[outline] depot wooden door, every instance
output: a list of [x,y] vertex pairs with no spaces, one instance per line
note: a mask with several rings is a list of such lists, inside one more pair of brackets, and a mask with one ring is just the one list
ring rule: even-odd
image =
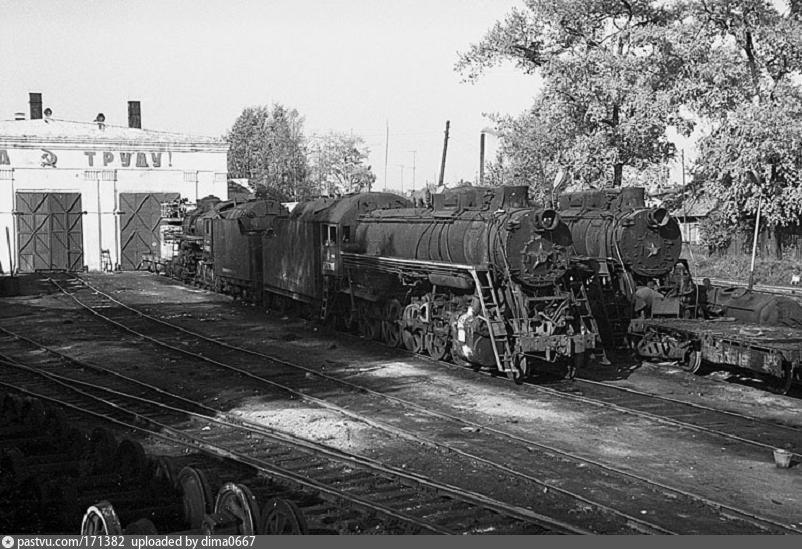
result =
[[79,271],[83,269],[83,244],[82,221],[83,216],[80,193],[16,192],[18,260],[20,272],[33,272],[39,270],[54,270]]

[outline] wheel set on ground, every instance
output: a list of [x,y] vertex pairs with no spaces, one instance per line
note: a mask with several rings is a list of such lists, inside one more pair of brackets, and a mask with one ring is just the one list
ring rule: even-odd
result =
[[97,429],[87,434],[70,427],[70,422],[58,409],[41,405],[41,401],[7,394],[2,400],[3,419],[0,428],[0,499],[17,503],[0,511],[0,520],[7,521],[19,532],[49,532],[69,531],[81,517],[82,507],[104,497],[113,497],[123,505],[172,511],[174,516],[180,516],[181,508],[154,476],[154,467],[137,441],[124,440],[120,444],[106,429]]
[[276,497],[267,498],[260,512],[259,500],[247,485],[230,482],[223,484],[215,498],[210,497],[212,492],[206,473],[201,469],[189,466],[181,469],[176,479],[183,503],[185,526],[184,530],[161,531],[156,525],[159,517],[140,517],[127,523],[125,527],[114,505],[108,500],[102,500],[89,506],[84,514],[81,524],[81,535],[104,535],[175,533],[206,535],[223,535],[292,534],[297,535],[309,533],[303,514],[295,503],[287,499]]

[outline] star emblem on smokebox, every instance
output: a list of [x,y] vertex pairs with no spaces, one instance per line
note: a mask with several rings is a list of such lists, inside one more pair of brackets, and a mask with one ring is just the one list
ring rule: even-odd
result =
[[657,247],[653,242],[649,244],[648,251],[648,256],[650,257],[657,256],[659,252],[659,247]]

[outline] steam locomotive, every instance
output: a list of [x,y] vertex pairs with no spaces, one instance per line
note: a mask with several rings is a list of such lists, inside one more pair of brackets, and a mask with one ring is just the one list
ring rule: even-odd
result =
[[323,198],[299,204],[291,212],[275,201],[258,200],[239,204],[209,200],[185,217],[181,250],[170,266],[174,276],[279,309],[300,304],[310,315],[373,340],[480,368],[489,368],[518,381],[529,375],[556,371],[571,378],[591,354],[628,344],[641,356],[674,359],[695,373],[705,361],[751,369],[776,380],[786,389],[800,374],[801,351],[793,341],[802,341],[802,306],[791,300],[695,283],[681,254],[679,223],[664,209],[646,207],[643,188],[563,193],[557,210],[534,207],[528,200],[526,187],[470,188],[433,195],[427,207],[415,207],[406,199],[389,193],[365,193],[336,198]]
[[696,373],[707,363],[749,370],[768,378],[772,389],[786,393],[793,382],[800,379],[802,355],[798,342],[802,340],[802,305],[789,298],[756,293],[742,288],[714,288],[706,281],[698,285],[692,278],[687,262],[680,257],[682,243],[679,225],[663,208],[645,207],[643,188],[565,193],[560,199],[560,214],[571,229],[575,254],[591,257],[597,274],[588,286],[593,312],[598,322],[602,339],[607,348],[629,344],[641,357],[676,360],[687,370]]
[[556,371],[571,378],[596,346],[597,330],[584,293],[584,274],[569,265],[570,233],[555,211],[535,208],[528,202],[526,186],[491,189],[473,189],[436,197],[432,208],[415,208],[406,199],[387,193],[366,193],[335,199],[321,199],[296,206],[288,218],[278,220],[273,237],[263,239],[263,288],[266,298],[304,302],[324,319],[360,332],[363,336],[428,354],[437,359],[450,358],[477,368],[489,367],[517,381],[537,372]]
[[587,257],[594,263],[596,274],[589,288],[593,311],[599,323],[602,339],[606,347],[615,348],[625,344],[629,323],[635,311],[638,287],[650,285],[658,286],[668,291],[675,282],[671,276],[680,260],[682,241],[678,222],[663,208],[650,208],[645,205],[645,192],[643,188],[623,188],[565,193],[559,197],[559,213],[571,231],[574,256]]

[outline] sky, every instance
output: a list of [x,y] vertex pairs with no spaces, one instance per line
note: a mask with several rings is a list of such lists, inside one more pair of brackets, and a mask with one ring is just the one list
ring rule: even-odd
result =
[[[44,107],[51,107],[55,118],[90,121],[101,111],[109,124],[127,125],[127,100],[142,101],[142,128],[210,136],[224,136],[245,106],[278,104],[297,109],[304,118],[306,135],[336,130],[362,136],[371,150],[370,162],[378,178],[374,189],[384,188],[386,131],[389,125],[388,187],[407,190],[436,178],[440,164],[446,119],[451,122],[445,181],[472,180],[478,175],[480,131],[490,125],[483,113],[520,113],[531,105],[539,87],[539,79],[506,65],[490,70],[477,84],[466,84],[454,69],[460,51],[464,51],[520,1],[513,0],[43,0],[0,0],[0,119],[12,119],[15,112],[28,112],[28,92],[42,92]],[[487,158],[495,154],[495,137],[487,136]]]

